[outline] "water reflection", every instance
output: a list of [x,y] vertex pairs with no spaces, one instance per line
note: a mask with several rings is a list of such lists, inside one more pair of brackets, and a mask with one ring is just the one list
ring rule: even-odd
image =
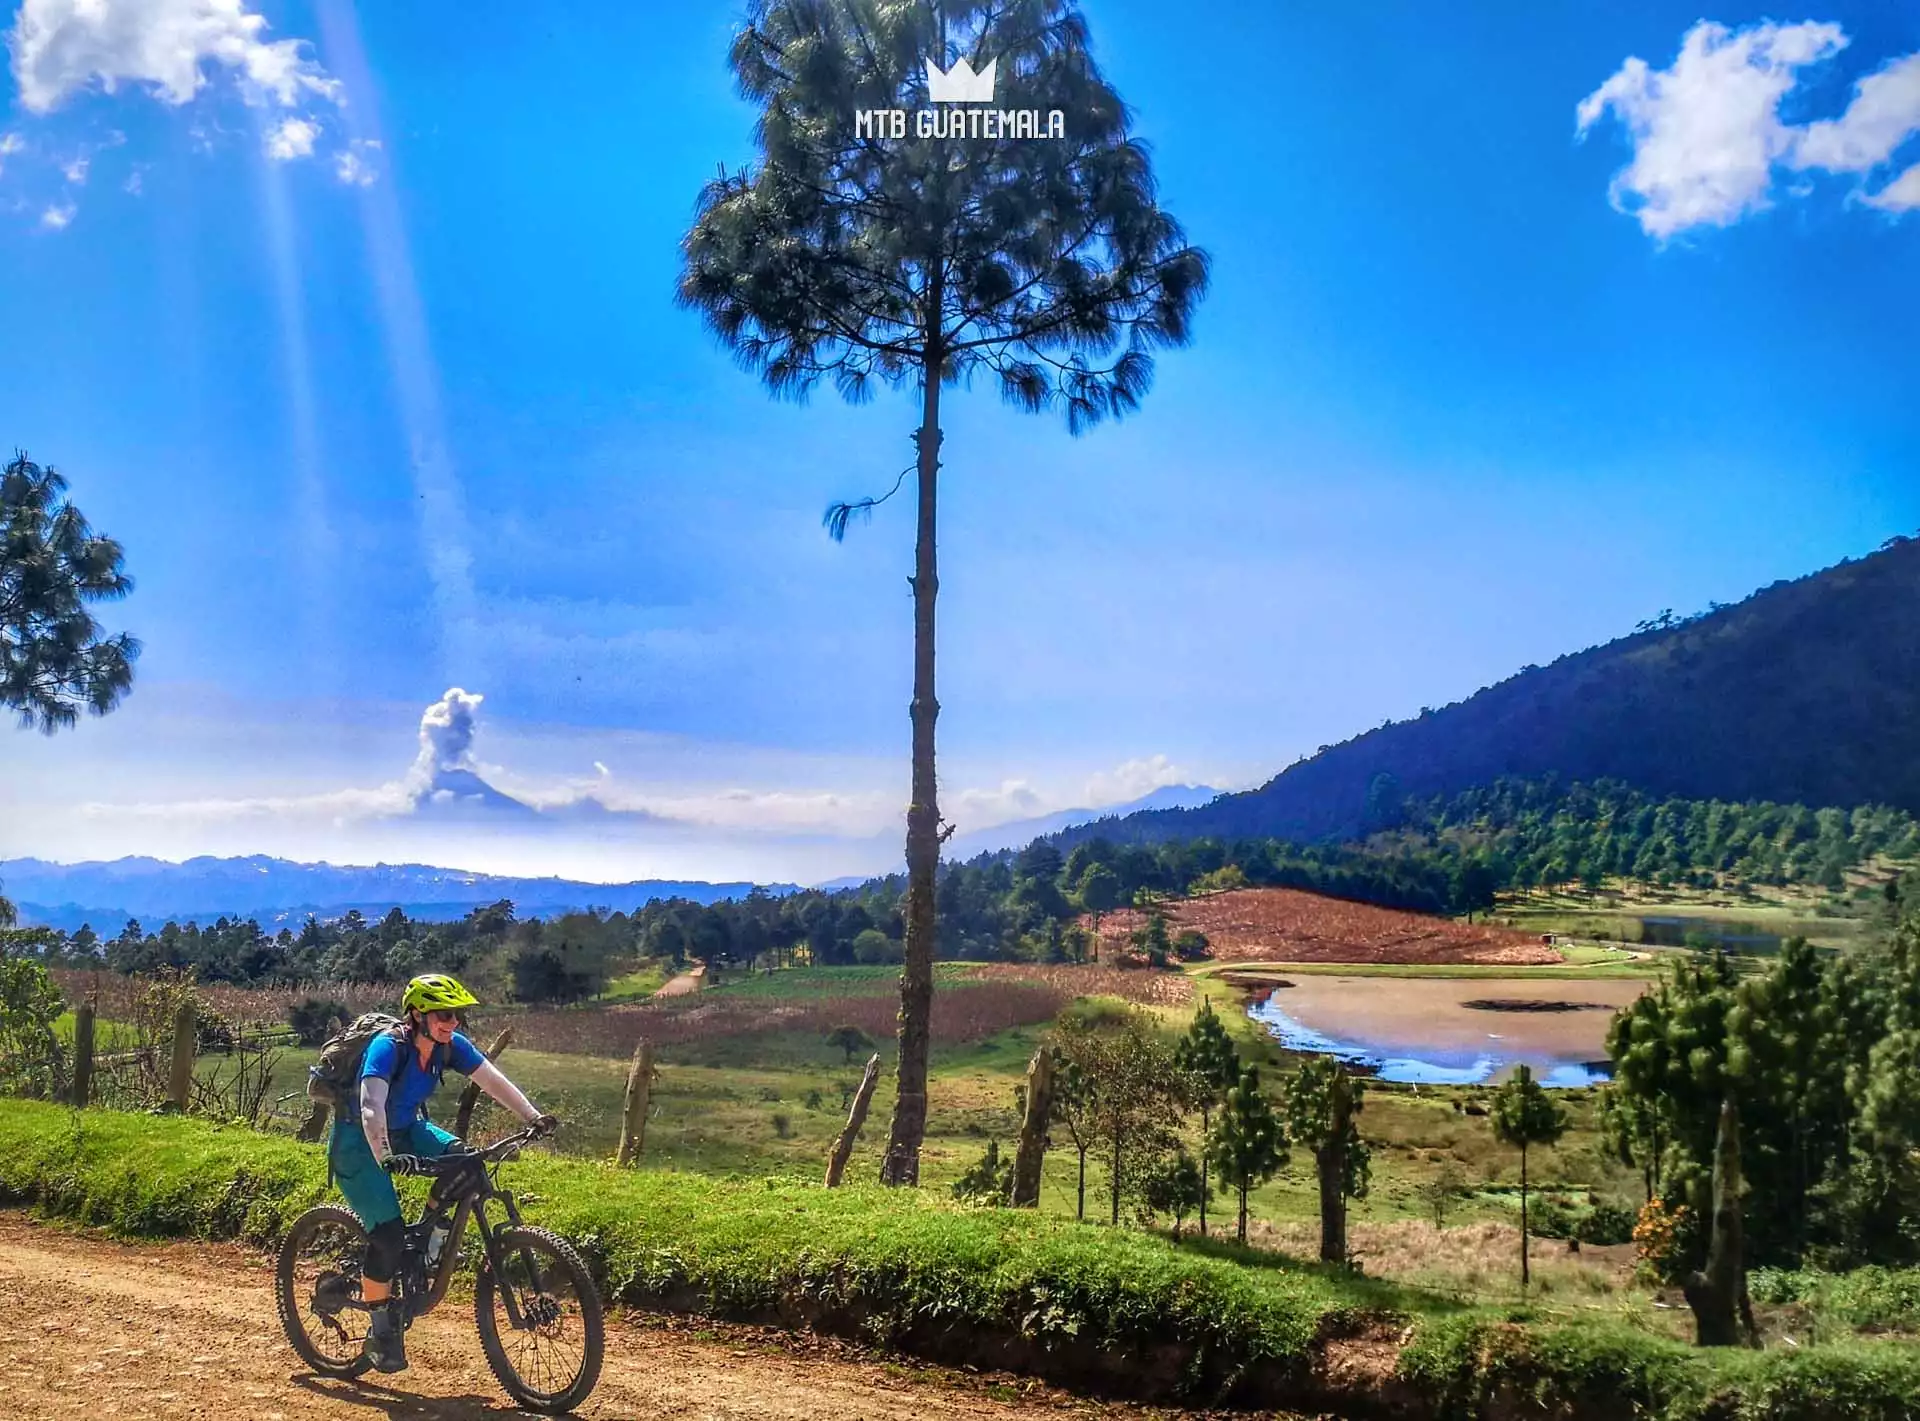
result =
[[1298,1021],[1277,1006],[1278,992],[1263,995],[1248,1006],[1248,1015],[1271,1032],[1288,1051],[1325,1054],[1362,1069],[1384,1081],[1403,1083],[1466,1085],[1485,1083],[1524,1058],[1542,1085],[1555,1088],[1570,1088],[1603,1083],[1610,1078],[1610,1063],[1551,1058],[1532,1051],[1521,1057],[1505,1054],[1497,1044],[1502,1038],[1498,1033],[1487,1033],[1488,1046],[1472,1051],[1451,1051],[1425,1043],[1335,1038]]

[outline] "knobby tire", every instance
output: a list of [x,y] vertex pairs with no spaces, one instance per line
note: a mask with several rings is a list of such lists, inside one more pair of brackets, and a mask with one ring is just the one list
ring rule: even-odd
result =
[[[352,1211],[333,1205],[321,1205],[302,1214],[289,1229],[279,1251],[275,1273],[276,1308],[290,1344],[303,1361],[324,1376],[355,1378],[367,1371],[371,1363],[357,1349],[364,1336],[368,1313],[355,1309],[346,1314],[361,1325],[360,1336],[341,1340],[351,1345],[354,1354],[345,1358],[322,1351],[308,1330],[303,1310],[314,1296],[313,1280],[296,1277],[305,1248],[325,1225],[342,1228],[356,1240],[353,1264],[357,1271],[367,1235]],[[352,1294],[358,1297],[357,1285]]]
[[[604,1358],[604,1321],[602,1304],[586,1265],[572,1246],[550,1230],[529,1226],[503,1228],[494,1237],[516,1290],[516,1301],[524,1311],[530,1298],[522,1295],[523,1249],[535,1258],[547,1289],[564,1279],[578,1305],[580,1364],[569,1385],[546,1391],[535,1382],[553,1383],[553,1377],[525,1378],[509,1354],[500,1329],[506,1318],[504,1305],[496,1306],[500,1282],[489,1263],[483,1263],[475,1285],[476,1322],[488,1364],[503,1388],[520,1404],[533,1411],[551,1414],[567,1413],[581,1404],[596,1386]],[[549,1337],[538,1329],[515,1330],[508,1324],[510,1338]]]

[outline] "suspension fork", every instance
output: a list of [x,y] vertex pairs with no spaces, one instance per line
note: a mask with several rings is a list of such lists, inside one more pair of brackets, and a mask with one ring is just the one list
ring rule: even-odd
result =
[[[514,1289],[508,1286],[502,1265],[504,1261],[496,1233],[483,1208],[475,1211],[475,1219],[481,1233],[489,1267],[493,1269],[499,1295],[503,1301],[510,1325],[514,1330],[523,1330],[527,1325]],[[500,1191],[491,1195],[503,1204],[509,1227],[518,1227],[522,1222],[517,1203],[510,1192]],[[540,1289],[541,1279],[539,1267],[531,1252],[523,1246],[517,1250],[536,1291]]]

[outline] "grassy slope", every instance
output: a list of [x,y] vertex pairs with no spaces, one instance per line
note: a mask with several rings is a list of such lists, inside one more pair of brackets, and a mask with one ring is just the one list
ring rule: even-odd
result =
[[[1583,1402],[1589,1415],[1733,1416],[1768,1421],[1909,1416],[1920,1387],[1920,1351],[1902,1344],[1849,1344],[1761,1354],[1704,1354],[1618,1326],[1528,1326],[1277,1257],[1219,1247],[1177,1247],[1152,1234],[1085,1226],[1020,1211],[947,1209],[927,1194],[859,1188],[837,1191],[772,1179],[736,1182],[535,1158],[503,1170],[509,1186],[535,1195],[534,1216],[580,1243],[611,1294],[625,1301],[851,1331],[925,1356],[973,1357],[1100,1389],[1316,1405],[1399,1400],[1411,1416],[1474,1415],[1515,1387],[1545,1403]],[[231,1126],[0,1101],[0,1198],[136,1236],[240,1237],[265,1245],[325,1190],[321,1151]],[[1375,1355],[1373,1368],[1314,1366],[1341,1337],[1406,1338],[1393,1363]]]

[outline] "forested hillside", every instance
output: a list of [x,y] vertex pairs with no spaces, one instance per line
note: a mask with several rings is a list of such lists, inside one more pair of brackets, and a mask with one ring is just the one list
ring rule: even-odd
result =
[[1896,539],[1872,556],[1769,587],[1739,603],[1684,620],[1665,615],[1627,637],[1522,672],[1459,703],[1370,731],[1293,765],[1263,786],[1196,809],[1151,812],[1077,828],[1056,842],[1270,836],[1299,841],[1353,838],[1392,820],[1398,799],[1448,795],[1507,776],[1619,781],[1656,796],[1841,807],[1885,804],[1920,813],[1920,539]]

